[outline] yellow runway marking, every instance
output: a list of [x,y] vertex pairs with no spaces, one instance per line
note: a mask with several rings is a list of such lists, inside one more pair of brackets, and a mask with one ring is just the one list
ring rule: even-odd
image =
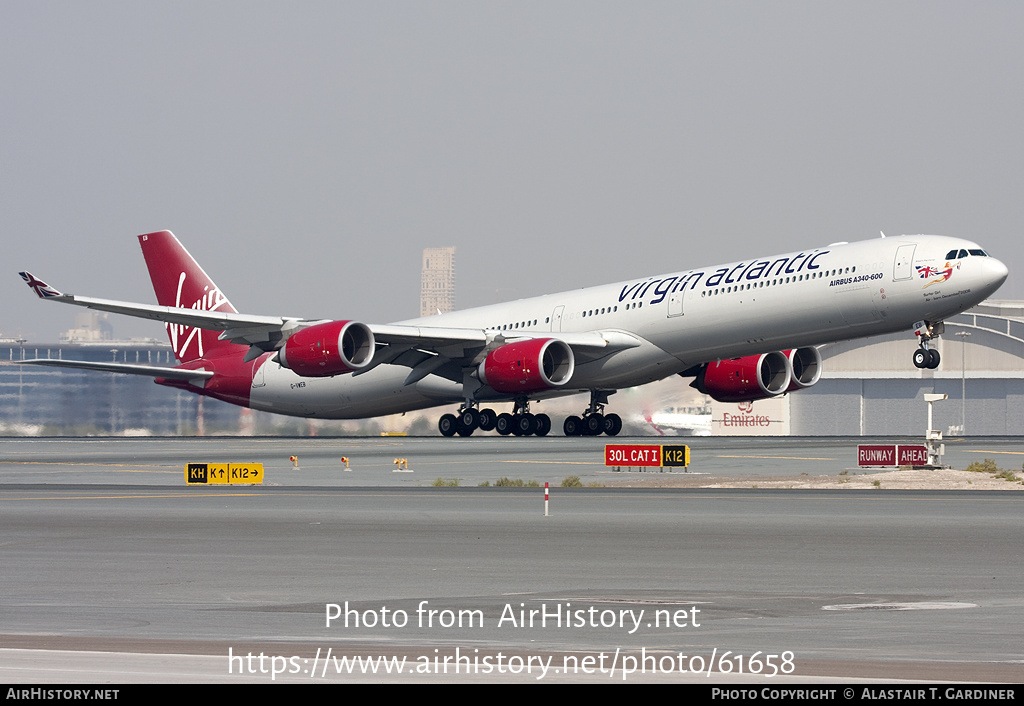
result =
[[604,465],[604,463],[594,461],[590,462],[572,461],[539,460],[501,460],[500,463],[518,463],[535,464],[539,463],[563,465]]
[[260,495],[259,493],[237,493],[227,494],[205,493],[203,494],[183,493],[169,494],[123,495],[68,496],[38,497],[17,498],[18,501],[27,500],[47,500],[51,501],[78,500],[133,499],[178,498],[205,497],[213,498],[232,497],[248,497]]
[[[182,470],[178,469],[152,470],[131,469],[110,469],[111,472],[116,473],[168,474],[180,474]],[[66,474],[73,471],[67,470],[56,469],[45,471],[32,471],[31,475],[41,475]]]
[[1024,451],[999,451],[977,450],[966,450],[967,453],[980,453],[1003,454],[1020,455],[1024,455]]
[[[605,465],[601,462],[595,461],[590,462],[572,461],[547,460],[543,459],[527,460],[500,459],[494,460],[487,460],[486,463],[508,463],[531,464],[572,465]],[[434,461],[418,462],[413,465],[418,466],[442,466],[465,465],[470,464],[479,466],[482,462],[474,459],[468,460],[444,461]]]
[[763,459],[799,460],[833,461],[838,459],[832,458],[806,457],[772,456],[737,455],[736,455],[718,455],[714,458],[740,458]]
[[[78,466],[76,465],[110,467],[125,466],[130,464],[101,463],[91,462],[46,461],[24,461],[2,460],[0,464],[29,465],[65,465]],[[153,464],[154,467],[168,467],[164,464]]]
[[147,467],[160,470],[142,470],[137,467],[141,464],[125,464],[103,463],[47,461],[0,461],[0,465],[26,465],[69,466],[74,467],[83,466],[96,467],[100,467],[121,472],[138,472],[142,473],[163,472],[168,472],[176,470],[176,467],[155,464]]

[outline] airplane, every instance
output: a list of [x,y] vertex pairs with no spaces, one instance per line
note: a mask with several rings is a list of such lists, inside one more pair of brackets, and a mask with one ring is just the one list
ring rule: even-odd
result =
[[[719,401],[742,402],[763,399],[810,387],[820,379],[822,365],[817,345],[911,329],[919,339],[912,361],[917,368],[937,368],[941,358],[930,342],[943,333],[943,321],[992,296],[1008,276],[1008,267],[971,241],[936,235],[893,236],[853,243],[843,242],[777,256],[755,258],[388,324],[240,314],[170,231],[138,235],[159,305],[115,301],[64,294],[25,271],[19,274],[41,299],[164,322],[178,365],[169,367],[45,359],[25,363],[152,376],[157,383],[255,409],[293,416],[324,418],[363,418],[455,404],[458,412],[442,414],[437,425],[442,436],[469,436],[478,429],[519,436],[547,436],[553,424],[548,415],[530,413],[531,401],[588,391],[591,400],[582,414],[565,418],[562,431],[568,436],[617,435],[622,428],[621,416],[604,411],[613,392],[676,375],[695,378],[691,386]],[[511,412],[496,413],[490,404],[512,403]]]
[[646,411],[637,417],[637,421],[648,426],[662,436],[666,435],[665,429],[676,435],[703,436],[712,436],[712,411],[710,406],[699,407],[675,407],[654,412]]

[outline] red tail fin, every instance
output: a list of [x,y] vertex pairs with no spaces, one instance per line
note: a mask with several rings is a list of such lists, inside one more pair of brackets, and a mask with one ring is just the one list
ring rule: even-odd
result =
[[[170,231],[161,231],[138,236],[158,301],[161,306],[178,307],[209,311],[237,312],[220,290]],[[175,324],[166,324],[171,345],[179,362],[188,362],[224,352],[237,350],[244,354],[246,347],[217,339],[218,333]]]

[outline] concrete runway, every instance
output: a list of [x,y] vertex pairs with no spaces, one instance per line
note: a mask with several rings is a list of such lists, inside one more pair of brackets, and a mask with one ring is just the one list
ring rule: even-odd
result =
[[[543,493],[538,489],[421,487],[436,477],[551,477],[555,484],[576,464],[600,478],[600,446],[592,440],[455,440],[411,439],[295,440],[0,441],[0,680],[7,682],[253,681],[299,681],[384,679],[381,674],[350,676],[339,656],[406,658],[404,674],[389,681],[668,681],[777,683],[800,680],[905,679],[1021,682],[1024,677],[1024,535],[1022,494],[987,492],[552,489],[550,517],[543,517]],[[189,460],[260,460],[268,464],[268,487],[184,487],[183,463]],[[747,461],[727,461],[732,454],[832,458],[849,454],[844,442],[716,440],[704,447],[748,474]],[[343,477],[334,460],[343,446],[363,462]],[[396,448],[409,458],[414,474],[391,474]],[[384,487],[354,487],[361,468]],[[1014,441],[984,440],[983,446],[1012,452]],[[278,457],[296,447],[300,471]],[[327,626],[326,615],[334,603],[342,615]]]

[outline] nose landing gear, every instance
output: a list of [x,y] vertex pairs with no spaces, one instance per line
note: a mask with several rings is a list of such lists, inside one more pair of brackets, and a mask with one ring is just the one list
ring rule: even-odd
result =
[[938,350],[929,347],[929,342],[939,337],[944,331],[944,326],[943,322],[932,323],[924,321],[915,323],[915,334],[920,338],[920,346],[913,356],[913,364],[920,369],[936,369],[940,364],[940,355]]
[[913,354],[913,362],[916,367],[922,369],[936,369],[940,363],[940,355],[938,350],[921,347]]

